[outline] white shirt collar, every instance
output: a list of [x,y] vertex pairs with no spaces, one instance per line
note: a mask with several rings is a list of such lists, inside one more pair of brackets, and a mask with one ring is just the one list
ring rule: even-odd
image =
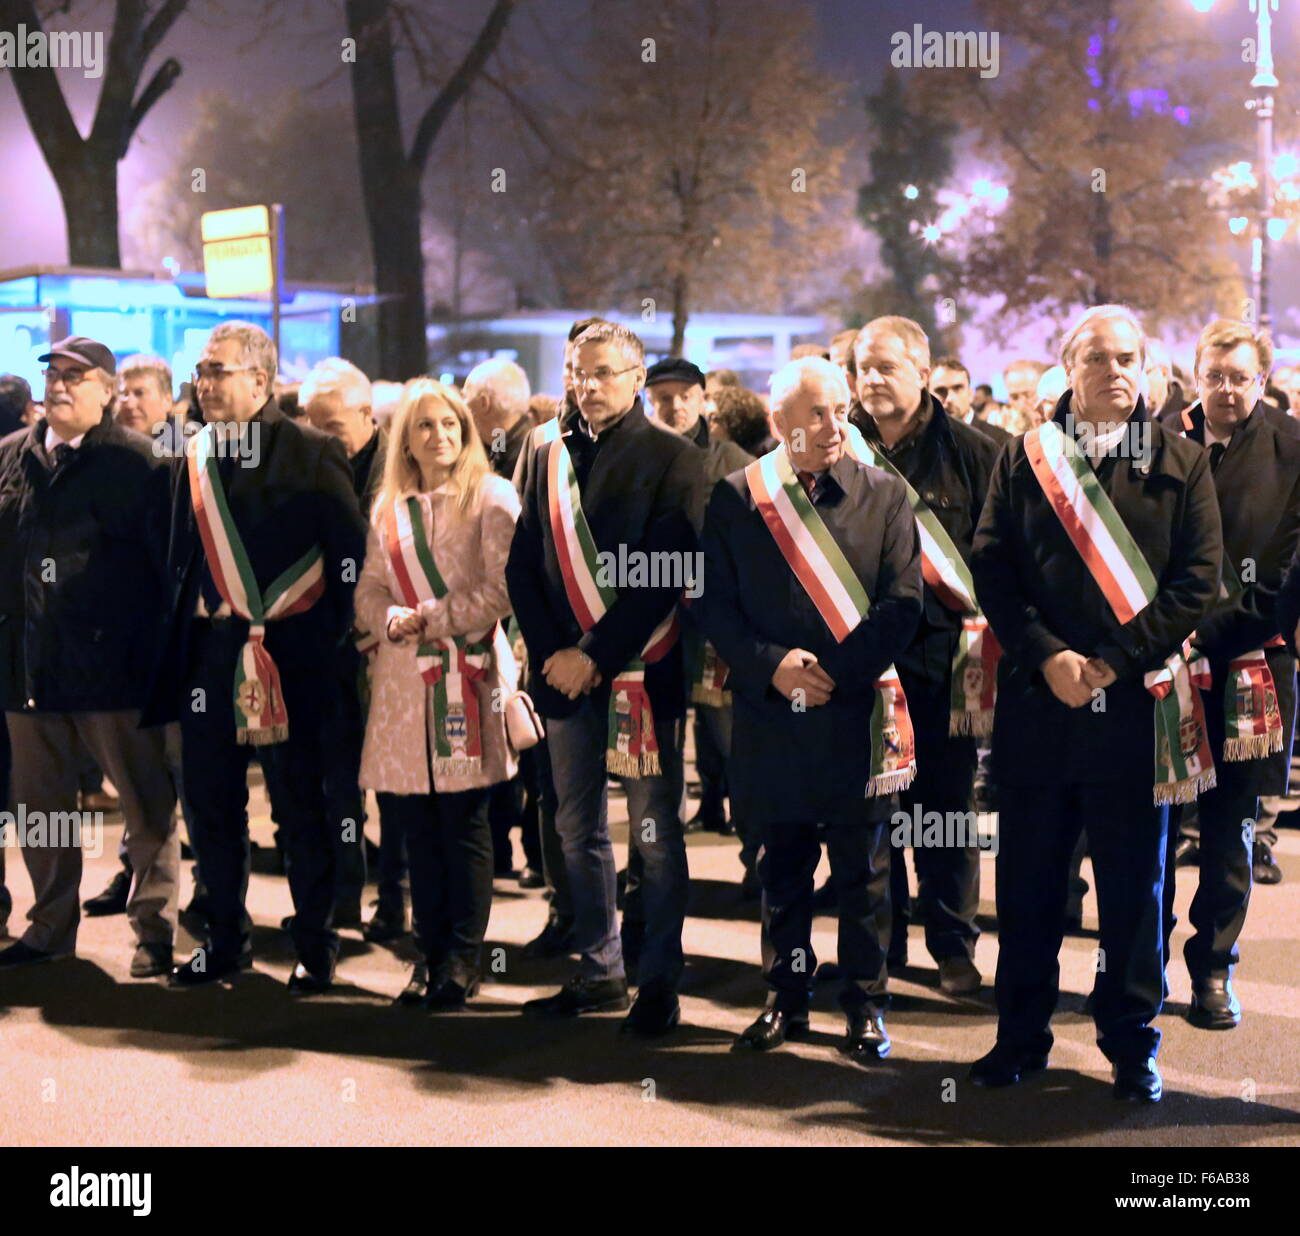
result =
[[70,440],[66,440],[59,436],[51,425],[47,422],[44,446],[47,454],[52,457],[56,447],[60,445],[67,445],[75,449],[79,448],[85,436],[85,431]]

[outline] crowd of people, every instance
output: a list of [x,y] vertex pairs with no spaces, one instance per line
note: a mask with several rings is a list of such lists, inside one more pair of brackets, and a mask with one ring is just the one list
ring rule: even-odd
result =
[[[524,957],[577,959],[567,983],[521,1010],[548,1019],[625,1010],[624,1031],[657,1038],[677,1026],[690,876],[685,835],[700,828],[739,839],[739,896],[761,901],[760,964],[770,999],[734,1047],[766,1052],[806,1033],[815,980],[838,983],[846,1055],[865,1064],[889,1056],[889,976],[907,964],[909,923],[920,918],[942,990],[957,998],[978,992],[979,808],[997,811],[997,1038],[970,1070],[979,1085],[1008,1086],[1047,1066],[1063,936],[1080,921],[1084,853],[1095,878],[1101,946],[1090,1008],[1119,1099],[1155,1102],[1177,870],[1197,866],[1185,958],[1194,1026],[1230,1030],[1242,1017],[1232,980],[1253,883],[1277,883],[1270,823],[1284,807],[1295,718],[1300,524],[1300,377],[1274,368],[1270,337],[1249,323],[1215,319],[1200,333],[1191,372],[1181,372],[1126,306],[1090,308],[1064,331],[1057,367],[1018,359],[1005,368],[1006,404],[907,318],[888,316],[796,351],[761,394],[677,356],[650,363],[632,330],[596,317],[572,325],[560,398],[534,395],[522,367],[499,356],[477,365],[458,387],[428,378],[381,386],[342,358],[321,361],[298,387],[278,385],[276,347],[255,324],[216,326],[178,399],[167,363],[74,335],[49,347],[42,408],[19,378],[0,382],[0,684],[0,772],[13,822],[102,806],[106,773],[125,819],[120,870],[86,913],[125,913],[136,941],[129,973],[187,989],[234,980],[251,965],[249,765],[260,765],[293,902],[291,992],[309,996],[332,988],[341,926],[390,943],[411,931],[420,955],[395,1003],[445,1014],[479,994],[495,875],[546,891],[547,918]],[[82,847],[50,831],[21,839],[35,898],[22,936],[0,951],[0,972],[76,953]],[[611,784],[626,796],[629,861],[619,873],[607,822]],[[837,957],[818,965],[811,941],[816,912],[838,916]],[[686,819],[685,729],[692,718],[700,806]],[[178,915],[202,926],[202,946],[174,956]],[[178,912],[183,848],[195,858],[194,897]],[[0,938],[12,910],[0,845]],[[364,891],[373,876],[378,901],[363,922]],[[513,868],[513,831],[521,831],[525,868]],[[823,844],[832,876],[814,887]]]

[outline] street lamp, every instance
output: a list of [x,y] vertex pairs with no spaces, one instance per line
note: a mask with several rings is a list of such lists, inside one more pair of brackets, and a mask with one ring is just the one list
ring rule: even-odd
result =
[[[1280,233],[1272,222],[1274,199],[1273,133],[1274,93],[1280,84],[1274,70],[1271,40],[1272,13],[1278,9],[1278,0],[1250,0],[1250,10],[1256,14],[1257,30],[1255,72],[1250,84],[1255,94],[1245,102],[1246,109],[1254,111],[1257,122],[1257,175],[1256,226],[1252,246],[1252,290],[1259,326],[1271,327],[1270,296],[1271,250],[1273,241]],[[1193,7],[1202,12],[1208,11],[1214,0],[1192,0]]]

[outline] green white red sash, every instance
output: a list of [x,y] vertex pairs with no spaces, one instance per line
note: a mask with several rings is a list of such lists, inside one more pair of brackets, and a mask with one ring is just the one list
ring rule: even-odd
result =
[[[1053,510],[1120,623],[1127,624],[1153,600],[1157,592],[1157,582],[1145,558],[1082,451],[1052,420],[1028,431],[1024,437],[1026,457]],[[1155,800],[1156,804],[1192,802],[1200,791],[1214,787],[1216,779],[1198,687],[1208,680],[1208,667],[1203,658],[1196,657],[1186,641],[1158,670],[1144,674],[1144,684],[1155,700]]]
[[[1225,761],[1236,762],[1265,757],[1281,750],[1283,743],[1283,726],[1273,677],[1262,648],[1239,655],[1229,663],[1222,701],[1225,722],[1223,756]],[[1231,561],[1225,554],[1220,585],[1220,601],[1231,601],[1245,589]],[[1183,411],[1184,434],[1195,427],[1188,408]],[[1281,637],[1277,636],[1265,646],[1281,646]],[[1212,689],[1207,666],[1205,688]]]
[[923,578],[943,606],[962,616],[962,629],[952,663],[950,678],[950,734],[989,735],[992,731],[996,693],[997,664],[1002,652],[977,602],[972,575],[962,555],[936,515],[894,464],[883,453],[875,450],[855,424],[848,427],[848,452],[859,462],[885,470],[903,481],[916,524],[920,543]]
[[[584,634],[600,620],[617,599],[616,588],[598,583],[599,562],[595,542],[581,505],[581,493],[569,453],[558,428],[542,444],[549,442],[546,466],[549,519],[567,599]],[[654,719],[644,678],[645,667],[665,657],[679,636],[676,605],[649,636],[641,654],[616,675],[611,685],[606,763],[611,774],[633,778],[658,775],[661,771]]]
[[690,698],[693,703],[721,708],[730,702],[730,693],[724,688],[729,671],[728,667],[718,654],[713,644],[701,636],[697,642],[692,662],[690,678]]
[[235,614],[251,623],[248,636],[237,661],[234,685],[236,742],[248,745],[268,745],[288,738],[288,717],[278,670],[264,644],[266,623],[307,611],[324,592],[323,556],[319,547],[313,547],[266,588],[261,589],[230,511],[216,458],[215,425],[206,425],[199,433],[187,464],[191,500],[207,563],[219,593]]
[[[865,617],[871,605],[864,588],[800,482],[784,444],[745,467],[746,482],[757,507],[782,554],[838,642],[842,642]],[[914,737],[904,692],[892,665],[876,681],[870,732],[871,763],[866,796],[886,795],[908,787],[914,779],[916,769]]]
[[[417,649],[417,667],[432,693],[431,706],[434,728],[432,761],[435,774],[458,777],[477,776],[482,772],[482,729],[477,687],[486,677],[491,664],[495,622],[476,634],[443,637],[431,642],[421,642]],[[436,565],[425,528],[420,498],[410,496],[389,503],[383,514],[385,548],[405,604],[417,611],[422,603],[443,598],[449,591]]]

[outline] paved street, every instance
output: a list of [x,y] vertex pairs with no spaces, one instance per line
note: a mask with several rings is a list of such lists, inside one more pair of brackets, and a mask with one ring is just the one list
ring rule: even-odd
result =
[[[990,1045],[994,1026],[990,990],[964,1002],[941,995],[917,932],[889,1022],[896,1046],[891,1062],[869,1071],[842,1061],[833,1049],[842,1024],[829,991],[814,1010],[812,1039],[756,1059],[727,1050],[764,998],[757,971],[757,909],[739,900],[737,843],[704,834],[688,840],[694,891],[685,937],[688,960],[681,1029],[660,1046],[620,1039],[615,1015],[555,1026],[522,1020],[517,1006],[563,978],[564,963],[524,963],[518,949],[544,921],[542,895],[499,880],[487,945],[502,967],[469,1013],[436,1018],[387,1007],[406,979],[404,960],[345,932],[337,995],[297,1003],[284,989],[293,953],[277,922],[291,907],[284,879],[255,873],[250,890],[258,966],[230,989],[181,992],[127,978],[130,949],[123,917],[83,921],[79,958],[0,977],[0,1144],[191,1144],[923,1144],[1300,1145],[1300,981],[1300,832],[1286,831],[1279,850],[1286,882],[1256,891],[1242,949],[1247,959],[1237,985],[1247,1014],[1240,1029],[1222,1035],[1193,1030],[1182,1018],[1189,987],[1180,962],[1173,966],[1163,1054],[1167,1099],[1153,1110],[1117,1105],[1110,1097],[1108,1073],[1082,1009],[1096,938],[1068,939],[1062,958],[1063,994],[1051,1071],[1017,1090],[983,1093],[965,1081],[966,1065]],[[82,893],[98,892],[112,872],[119,828],[109,827],[103,856],[88,862]],[[31,895],[18,855],[10,854],[15,928],[22,923]],[[834,956],[833,920],[819,918],[815,946],[822,960]],[[980,941],[977,962],[990,980],[998,947],[991,928]],[[254,835],[267,847],[271,829],[259,790]],[[991,924],[993,863],[984,859],[984,915]],[[1095,927],[1095,903],[1089,897],[1085,925]],[[1190,876],[1177,899],[1185,918]]]

